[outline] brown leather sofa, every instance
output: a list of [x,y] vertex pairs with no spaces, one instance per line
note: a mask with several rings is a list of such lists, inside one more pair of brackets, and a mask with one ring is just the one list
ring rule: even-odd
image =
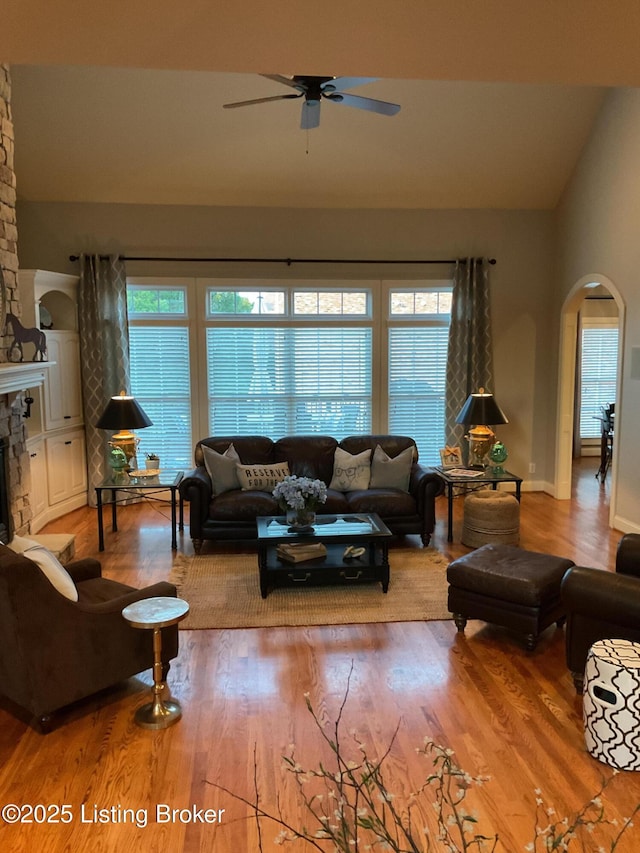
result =
[[[122,610],[126,605],[144,598],[176,595],[176,587],[169,583],[161,582],[139,589],[102,577],[100,563],[91,557],[70,563],[65,568],[77,591],[78,600],[74,601],[59,592],[36,564],[30,559],[0,544],[0,694],[8,700],[8,710],[22,718],[21,710],[36,718],[41,734],[50,731],[53,712],[153,667],[153,632],[135,629],[122,617]],[[169,661],[178,655],[178,626],[163,629],[162,655],[165,677],[169,667]]]
[[203,445],[223,454],[232,443],[243,464],[261,465],[287,462],[291,474],[319,479],[329,485],[332,480],[335,450],[338,446],[352,455],[370,449],[372,456],[378,444],[392,459],[408,447],[416,448],[407,492],[390,488],[373,488],[344,492],[328,489],[327,502],[318,509],[318,513],[331,514],[355,512],[376,512],[395,535],[419,534],[424,545],[428,544],[435,525],[435,499],[443,490],[443,481],[434,469],[421,466],[417,461],[418,453],[413,438],[390,435],[358,435],[348,437],[339,442],[335,438],[323,435],[288,436],[275,441],[265,436],[241,436],[209,437],[198,442],[194,453],[196,467],[183,478],[179,487],[181,498],[189,502],[190,535],[197,553],[205,540],[239,540],[257,537],[256,517],[283,514],[271,492],[235,489],[213,496],[211,480],[204,464]]
[[615,572],[583,567],[574,567],[568,570],[563,579],[561,589],[563,602],[567,615],[566,640],[566,660],[578,693],[582,692],[585,667],[589,650],[592,644],[601,639],[623,639],[640,643],[640,534],[625,534],[619,543],[616,556]]

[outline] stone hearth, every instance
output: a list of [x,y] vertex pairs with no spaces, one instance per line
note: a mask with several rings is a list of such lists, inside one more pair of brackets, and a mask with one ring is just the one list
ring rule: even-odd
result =
[[[30,378],[27,374],[17,382],[20,388],[15,388],[17,365],[2,369],[7,360],[7,338],[2,337],[0,349],[0,437],[5,443],[5,464],[9,485],[10,507],[4,509],[4,514],[8,513],[16,533],[27,532],[31,514],[29,495],[30,487],[29,458],[26,448],[26,431],[24,423],[21,390],[33,386],[20,384]],[[21,308],[18,290],[18,238],[16,214],[16,179],[14,169],[14,135],[11,106],[11,81],[9,67],[0,63],[0,265],[5,285],[8,312],[21,316]],[[11,383],[3,387],[2,379],[7,380],[12,373]],[[0,329],[0,335],[4,335],[4,329]]]

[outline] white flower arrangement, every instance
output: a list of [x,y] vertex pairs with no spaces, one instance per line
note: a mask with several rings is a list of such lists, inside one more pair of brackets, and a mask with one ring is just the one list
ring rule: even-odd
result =
[[276,485],[272,493],[279,503],[283,510],[314,510],[317,506],[326,502],[327,496],[327,486],[322,480],[305,477],[299,477],[295,475],[289,475]]
[[[345,694],[330,733],[326,731],[328,722],[316,714],[308,692],[303,697],[320,736],[333,760],[325,757],[316,768],[304,769],[296,759],[292,743],[283,757],[283,769],[295,777],[306,819],[300,827],[288,821],[280,807],[273,813],[263,807],[258,784],[257,748],[254,746],[254,798],[245,797],[218,783],[206,780],[208,784],[250,807],[258,828],[258,850],[263,853],[261,821],[276,823],[280,830],[274,841],[278,845],[303,843],[304,847],[334,853],[386,850],[396,853],[495,853],[502,849],[497,833],[486,834],[479,830],[477,813],[466,803],[467,793],[491,780],[485,776],[472,776],[456,763],[453,750],[439,745],[428,736],[417,750],[433,765],[423,783],[401,801],[387,788],[383,768],[399,729],[400,723],[382,757],[369,758],[365,744],[354,731],[350,732],[355,761],[346,754],[340,720],[349,694],[350,672]],[[603,795],[617,772],[603,781],[598,791],[576,814],[562,818],[556,817],[554,808],[546,804],[539,789],[535,789],[536,805],[534,840],[523,848],[530,853],[562,852],[576,849],[612,853],[617,850],[620,840],[633,826],[633,819],[640,811],[640,804],[619,822],[606,816]],[[435,826],[418,818],[417,806],[419,799],[430,795],[435,816]]]

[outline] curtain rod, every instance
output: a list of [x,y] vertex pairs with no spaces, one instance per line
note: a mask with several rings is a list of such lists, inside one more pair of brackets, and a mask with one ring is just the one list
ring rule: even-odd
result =
[[[118,258],[123,261],[174,262],[242,263],[283,263],[289,266],[293,264],[427,264],[455,264],[457,259],[418,259],[396,260],[364,259],[284,258],[242,258],[212,257],[206,258],[184,257],[125,256],[119,254]],[[80,255],[69,255],[69,261],[79,261]],[[487,260],[492,265],[497,263],[493,257]],[[110,255],[100,255],[100,259],[108,259]],[[467,259],[458,259],[465,263]]]

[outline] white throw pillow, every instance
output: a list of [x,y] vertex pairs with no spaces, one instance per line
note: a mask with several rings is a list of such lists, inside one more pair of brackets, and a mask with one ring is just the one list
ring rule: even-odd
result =
[[335,449],[333,476],[329,488],[339,491],[345,492],[359,490],[365,490],[369,488],[371,469],[370,461],[371,453],[370,448],[354,456],[341,448]]
[[205,467],[211,479],[213,496],[227,491],[241,489],[237,474],[236,465],[240,462],[240,458],[232,443],[223,454],[201,444]]
[[370,488],[392,488],[407,492],[409,488],[410,475],[414,459],[414,447],[409,447],[402,451],[396,457],[390,457],[381,446],[377,445],[374,452],[371,465],[371,475]]
[[290,475],[289,467],[287,461],[282,463],[268,464],[245,465],[239,464],[236,467],[238,479],[243,490],[255,490],[268,492],[272,492],[276,485]]
[[29,559],[37,565],[57,591],[67,598],[73,601],[78,601],[78,592],[71,577],[53,553],[37,542],[24,537],[14,536],[8,547],[16,553],[21,554]]

